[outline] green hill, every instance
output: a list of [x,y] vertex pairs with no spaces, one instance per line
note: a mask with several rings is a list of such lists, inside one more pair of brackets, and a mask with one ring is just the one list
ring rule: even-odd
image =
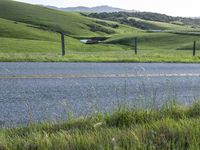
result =
[[[60,53],[60,34],[46,30],[42,30],[37,28],[34,28],[32,25],[18,22],[9,20],[1,19],[0,17],[0,52],[3,53],[31,53],[29,54],[38,53],[43,53],[56,54]],[[104,51],[108,50],[121,50],[123,46],[119,47],[114,45],[108,44],[87,45],[82,43],[77,39],[67,36],[65,38],[66,42],[66,46],[68,51],[71,50],[75,52],[78,51],[84,52],[88,52],[98,50]]]
[[[68,51],[78,51],[82,52],[101,51],[120,50],[124,49],[124,46],[119,46],[108,44],[87,45],[80,43],[79,39],[85,37],[100,37],[102,36],[109,37],[116,34],[124,33],[136,32],[140,30],[134,28],[109,21],[103,21],[96,19],[92,19],[82,15],[79,13],[67,13],[59,11],[49,9],[44,7],[22,3],[8,0],[0,0],[0,52],[7,53],[26,53],[32,53],[30,54],[41,52],[53,54],[56,54],[60,53],[60,35],[58,32],[63,32],[67,35],[66,38],[66,46]],[[96,30],[92,29],[95,28]]]
[[134,17],[128,17],[128,20],[133,20],[139,24],[140,24],[151,30],[192,30],[191,26],[187,25],[184,24],[180,22],[181,23],[176,22],[172,22],[168,23],[165,22],[155,21],[146,20]]
[[[124,26],[121,26],[117,29],[107,25],[107,26],[100,24],[95,20],[97,19],[92,19],[84,16],[79,13],[71,13],[69,12],[67,13],[55,10],[40,6],[27,4],[8,0],[0,0],[0,18],[17,21],[17,22],[21,22],[34,25],[36,27],[42,29],[51,30],[57,32],[61,32],[61,31],[65,32],[65,34],[72,36],[84,37],[87,36],[104,36],[120,32],[124,29]],[[96,28],[96,30],[93,29]]]
[[[170,60],[174,60],[174,57],[178,57],[178,61],[182,60],[180,56],[186,57],[184,56],[192,55],[187,51],[192,49],[192,43],[195,39],[197,42],[197,48],[200,49],[200,33],[198,28],[196,29],[188,25],[181,24],[177,22],[166,23],[166,22],[151,21],[137,18],[127,18],[127,20],[134,19],[140,23],[142,23],[154,30],[165,30],[161,32],[147,30],[143,30],[136,26],[129,26],[128,24],[112,21],[98,19],[89,17],[85,14],[68,12],[63,12],[47,8],[40,6],[27,4],[9,0],[0,0],[0,61],[144,61],[148,57],[149,61],[153,61],[159,58],[164,58],[157,61]],[[90,38],[93,37],[102,37],[108,39],[97,44],[88,45],[80,42],[80,39]],[[60,57],[61,44],[60,41],[60,33],[57,32],[63,32],[66,34],[65,39],[66,43],[65,43],[67,55],[66,57]],[[134,46],[134,38],[139,37],[139,42],[138,44],[141,55],[142,54],[141,58],[136,57],[133,52]],[[170,51],[174,54],[169,56],[171,58],[166,58]],[[152,56],[155,54],[160,57]]]
[[[136,11],[134,12],[121,12],[105,13],[107,12],[101,13],[92,13],[88,14],[89,17],[101,19],[108,20],[116,21],[124,24],[128,24],[132,26],[136,26],[145,29],[151,29],[149,25],[145,26],[146,23],[141,21],[141,20],[150,21],[168,23],[168,24],[185,25],[190,26],[194,28],[198,28],[200,25],[200,20],[199,18],[195,18],[177,17],[170,16],[163,14],[148,12],[140,12]],[[131,19],[130,21],[130,18],[137,18],[137,20]],[[147,24],[152,24],[152,22],[150,22]],[[140,20],[138,22],[138,19],[142,19]]]
[[23,39],[40,40],[52,41],[59,40],[54,36],[56,35],[55,33],[43,30],[32,27],[31,25],[18,22],[4,19],[0,18],[0,35],[1,39],[3,37],[12,38]]
[[8,0],[0,0],[0,18],[2,18],[30,24],[35,25],[39,28],[48,29],[55,31],[63,31],[67,34],[72,35],[85,35],[89,34],[89,35],[93,36],[97,35],[94,33],[89,31],[89,27],[86,25],[92,23],[90,19],[86,19],[80,15],[76,13],[65,13],[58,11],[39,6],[26,4]]
[[193,45],[193,41],[197,41],[197,49],[200,49],[200,34],[198,35],[191,35],[175,33],[159,32],[161,33],[151,33],[147,32],[145,33],[141,33],[133,35],[132,34],[126,35],[119,35],[111,38],[104,42],[106,43],[113,44],[117,44],[129,46],[134,46],[134,40],[136,36],[138,39],[138,45],[140,50],[155,50],[152,52],[159,50],[163,50],[168,51],[173,50],[177,51],[178,50],[191,50],[192,52]]

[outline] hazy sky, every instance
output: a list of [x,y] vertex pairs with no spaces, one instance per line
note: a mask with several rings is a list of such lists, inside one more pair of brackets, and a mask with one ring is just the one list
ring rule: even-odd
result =
[[65,7],[84,6],[91,7],[101,5],[107,5],[126,9],[144,11],[157,12],[175,16],[200,16],[200,0],[16,0],[18,1],[36,4],[50,5],[60,7]]

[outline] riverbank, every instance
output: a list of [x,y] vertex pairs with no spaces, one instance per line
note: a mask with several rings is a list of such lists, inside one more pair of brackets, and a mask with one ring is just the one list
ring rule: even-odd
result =
[[76,119],[70,118],[68,121],[60,123],[30,124],[26,127],[10,128],[12,129],[2,128],[0,130],[0,149],[4,150],[9,149],[72,149],[70,150],[77,149],[200,149],[200,101],[188,107],[182,107],[175,104],[166,105],[159,109],[147,110],[127,109],[121,108],[114,113],[110,114],[109,113],[104,116],[102,114],[98,113],[90,117]]

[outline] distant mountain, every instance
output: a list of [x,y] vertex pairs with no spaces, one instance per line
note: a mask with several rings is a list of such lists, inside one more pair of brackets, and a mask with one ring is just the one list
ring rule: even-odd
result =
[[133,10],[127,10],[119,8],[112,7],[105,5],[101,6],[93,7],[85,7],[81,6],[77,7],[72,7],[60,8],[52,6],[45,6],[52,9],[55,9],[68,12],[94,12],[99,13],[106,12],[110,13],[111,12],[133,12]]

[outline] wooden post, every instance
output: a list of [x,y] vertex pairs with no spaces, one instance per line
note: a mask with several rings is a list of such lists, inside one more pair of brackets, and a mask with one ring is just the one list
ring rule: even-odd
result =
[[196,41],[194,41],[193,48],[193,56],[197,55],[196,54]]
[[61,32],[61,40],[62,52],[62,56],[65,56],[65,47],[64,34],[65,33]]
[[137,56],[137,38],[135,38],[135,53]]

